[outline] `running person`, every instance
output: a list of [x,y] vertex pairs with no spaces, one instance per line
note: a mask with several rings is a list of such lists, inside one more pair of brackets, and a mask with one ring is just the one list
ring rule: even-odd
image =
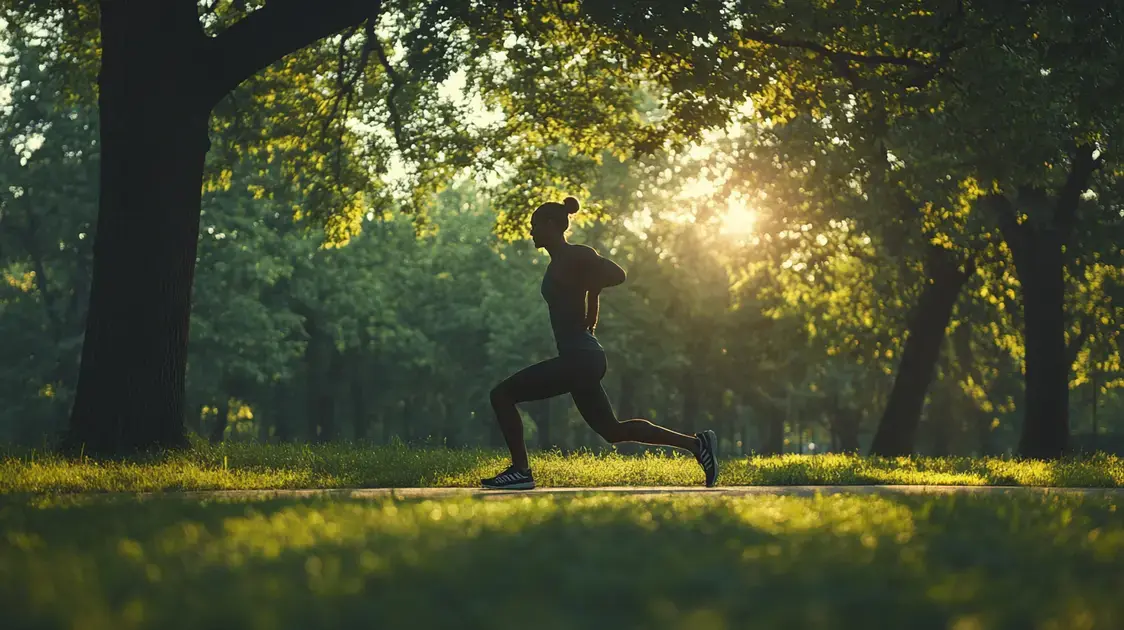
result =
[[589,247],[568,243],[564,235],[569,226],[568,215],[579,211],[579,202],[568,196],[562,204],[549,202],[536,209],[531,218],[531,234],[535,247],[546,249],[551,258],[541,285],[541,293],[547,305],[558,352],[558,356],[526,368],[507,378],[491,391],[491,403],[512,458],[512,465],[500,474],[482,481],[483,487],[497,489],[530,489],[535,487],[523,434],[523,426],[516,404],[570,393],[580,413],[593,430],[610,443],[633,442],[674,447],[691,452],[703,468],[706,486],[713,487],[718,473],[716,433],[709,430],[690,436],[661,427],[642,419],[619,421],[600,382],[606,371],[606,353],[594,335],[597,317],[599,295],[602,289],[619,285],[627,279],[624,270]]

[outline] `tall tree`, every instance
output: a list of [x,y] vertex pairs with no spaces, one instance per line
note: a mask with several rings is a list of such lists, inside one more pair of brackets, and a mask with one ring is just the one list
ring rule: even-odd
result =
[[[564,59],[540,44],[538,36],[558,35],[559,23],[530,14],[538,9],[508,2],[501,7],[439,2],[423,5],[403,0],[393,5],[378,0],[280,0],[260,3],[216,2],[202,7],[194,0],[33,3],[17,0],[4,4],[6,17],[28,23],[56,20],[64,27],[69,47],[94,39],[101,49],[84,50],[84,58],[98,64],[101,144],[100,201],[94,248],[93,277],[77,393],[64,446],[103,454],[182,446],[186,352],[204,169],[211,115],[236,87],[286,57],[345,29],[332,54],[322,54],[304,83],[332,77],[331,97],[321,100],[342,135],[349,116],[370,121],[379,112],[398,152],[409,164],[415,204],[474,156],[492,162],[505,156],[502,150],[479,156],[479,143],[460,133],[459,112],[439,104],[436,89],[460,63],[476,58],[476,84],[508,72],[494,58],[514,24],[529,52],[516,61],[529,68],[547,58],[560,65]],[[313,158],[304,164],[328,174],[309,188],[331,207],[343,192],[331,175],[338,161]],[[610,109],[583,111],[585,125],[556,127],[582,130],[587,145],[597,141],[588,131],[606,118],[617,129],[630,115]],[[370,172],[385,173],[390,159],[380,134],[369,134],[370,144],[355,150],[385,149],[370,157]],[[568,106],[521,119],[520,129],[550,128],[549,118],[576,111]],[[355,223],[329,210],[328,226],[344,238]],[[404,64],[379,36],[387,28],[407,52]],[[528,87],[529,73],[518,74],[503,87],[513,94]],[[533,144],[539,151],[538,134],[508,145],[516,153]],[[540,104],[565,101],[564,91],[534,98]],[[352,116],[355,102],[364,99],[372,106],[361,116]],[[465,26],[490,30],[477,37],[462,37]],[[342,194],[345,205],[355,204],[355,194]],[[413,133],[426,125],[432,135]]]

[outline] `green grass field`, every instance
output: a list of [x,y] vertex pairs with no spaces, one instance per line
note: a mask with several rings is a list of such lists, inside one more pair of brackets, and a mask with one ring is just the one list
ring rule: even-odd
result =
[[[75,461],[32,453],[10,454],[0,457],[0,493],[74,492],[294,488],[477,486],[480,478],[494,474],[506,466],[506,457],[497,451],[428,449],[340,444],[322,446],[229,444],[215,448],[203,446],[164,458],[118,462]],[[1124,487],[1124,460],[1114,456],[1052,462],[962,458],[918,458],[876,459],[842,455],[724,458],[719,485],[797,485],[914,484]],[[621,485],[701,485],[702,473],[692,458],[680,456],[638,456],[544,453],[532,453],[532,463],[539,486],[574,487]]]
[[[960,630],[995,628],[1124,628],[1124,514],[1115,495],[1024,494],[980,496],[631,496],[594,494],[412,500],[340,498],[192,498],[181,495],[135,495],[141,491],[294,488],[468,486],[505,465],[501,453],[350,445],[276,446],[228,444],[159,457],[107,463],[9,452],[0,461],[0,628],[594,628],[934,628]],[[876,459],[829,455],[725,459],[721,485],[930,484],[1124,487],[1124,461],[1110,456],[1047,463],[999,459],[933,458]],[[531,458],[542,486],[700,485],[701,473],[692,459],[681,457],[538,453]]]
[[1124,627],[1124,512],[1112,497],[1023,494],[1000,496],[663,497],[646,499],[603,495],[426,501],[294,499],[201,501],[172,496],[142,499],[121,496],[0,496],[0,626],[10,629],[37,628],[125,629],[132,628],[667,628],[705,630],[728,628],[1092,629]]

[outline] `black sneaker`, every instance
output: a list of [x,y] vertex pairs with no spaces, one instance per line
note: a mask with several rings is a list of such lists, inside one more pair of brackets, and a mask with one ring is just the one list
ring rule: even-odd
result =
[[505,471],[494,477],[481,480],[482,486],[488,489],[498,489],[527,490],[535,488],[535,483],[530,470],[518,470],[512,465]]
[[702,467],[705,474],[705,483],[706,487],[714,487],[718,475],[717,444],[717,438],[714,430],[707,430],[700,433],[696,433],[695,436],[700,442],[700,452],[695,458]]

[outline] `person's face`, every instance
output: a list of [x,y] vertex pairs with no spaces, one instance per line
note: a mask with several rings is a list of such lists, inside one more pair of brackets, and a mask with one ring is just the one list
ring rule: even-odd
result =
[[543,213],[536,213],[532,216],[531,223],[531,235],[535,248],[542,248],[548,247],[554,244],[559,240],[560,234],[557,226]]

